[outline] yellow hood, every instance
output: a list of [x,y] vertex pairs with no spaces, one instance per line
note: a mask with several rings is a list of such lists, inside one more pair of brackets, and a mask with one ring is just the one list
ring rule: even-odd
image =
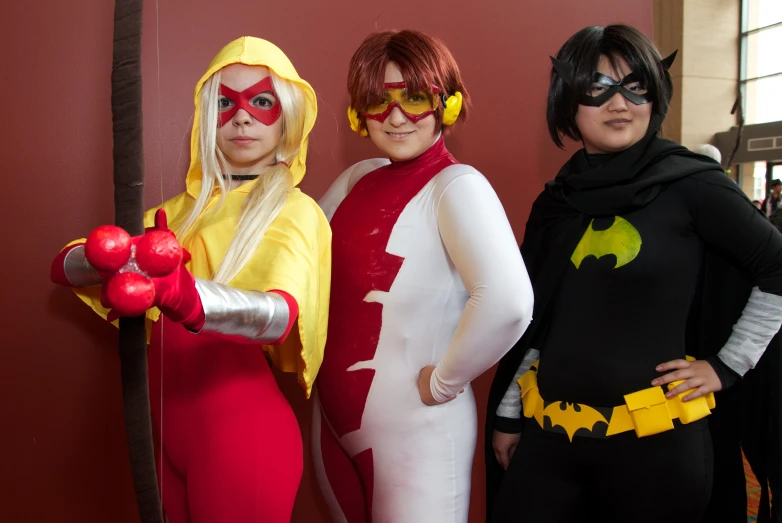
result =
[[[192,197],[198,197],[202,176],[198,155],[200,116],[201,109],[200,98],[202,85],[216,72],[229,65],[238,63],[253,66],[266,66],[281,78],[297,84],[301,87],[305,94],[306,111],[303,138],[298,154],[290,166],[294,179],[294,185],[298,185],[303,178],[306,170],[306,160],[309,135],[314,125],[317,114],[317,104],[315,92],[308,82],[299,76],[290,60],[277,46],[263,39],[245,36],[232,41],[217,54],[202,77],[196,85],[194,95],[195,110],[191,138],[191,159],[186,181],[187,191]],[[247,193],[255,183],[247,183],[235,190]]]

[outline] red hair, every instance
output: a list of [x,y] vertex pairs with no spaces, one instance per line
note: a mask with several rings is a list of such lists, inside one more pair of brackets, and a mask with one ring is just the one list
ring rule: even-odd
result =
[[[393,30],[373,33],[366,38],[354,54],[349,64],[348,85],[351,107],[360,112],[370,105],[378,103],[384,95],[385,66],[390,62],[395,63],[400,70],[408,89],[414,91],[431,91],[432,86],[437,86],[445,95],[446,99],[457,91],[462,92],[463,104],[458,120],[465,120],[469,112],[470,99],[462,80],[458,66],[448,48],[442,40],[414,30]],[[443,107],[439,104],[434,116],[441,127]],[[365,119],[360,117],[361,125],[365,127]]]

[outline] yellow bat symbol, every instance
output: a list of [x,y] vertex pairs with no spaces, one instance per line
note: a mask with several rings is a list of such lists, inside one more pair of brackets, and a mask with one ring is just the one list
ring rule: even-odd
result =
[[591,432],[597,422],[602,422],[608,425],[608,422],[600,412],[591,407],[585,405],[560,401],[561,402],[554,402],[545,407],[542,414],[550,419],[552,427],[561,426],[567,433],[571,442],[575,433],[578,429],[585,428]]
[[603,256],[613,254],[617,261],[614,268],[619,268],[632,262],[640,252],[642,243],[641,236],[635,227],[628,221],[620,217],[615,217],[615,221],[608,229],[596,232],[593,228],[594,219],[589,225],[582,238],[571,256],[571,260],[578,270],[583,260],[591,255],[599,259]]

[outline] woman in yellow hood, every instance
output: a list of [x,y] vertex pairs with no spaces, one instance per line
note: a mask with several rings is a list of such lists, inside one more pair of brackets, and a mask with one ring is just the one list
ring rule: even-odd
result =
[[[198,521],[289,521],[302,471],[302,444],[296,418],[277,386],[261,347],[281,370],[295,373],[308,396],[321,363],[326,335],[331,257],[331,235],[328,223],[316,203],[296,187],[304,176],[308,137],[317,116],[316,94],[279,48],[264,40],[245,36],[230,43],[219,52],[195,87],[195,113],[191,141],[191,160],[184,192],[145,214],[146,227],[168,231],[166,216],[188,256],[172,275],[154,279],[155,307],[147,311],[150,341],[149,368],[152,413],[156,432],[163,435],[159,468],[164,507],[171,523]],[[103,317],[112,317],[107,298],[101,302],[100,286],[108,275],[97,271],[89,263],[84,240],[77,240],[63,250],[52,265],[52,280],[70,287]]]

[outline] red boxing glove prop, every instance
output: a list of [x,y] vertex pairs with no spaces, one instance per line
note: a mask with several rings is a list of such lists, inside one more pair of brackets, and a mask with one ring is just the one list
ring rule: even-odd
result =
[[133,240],[127,232],[116,226],[107,225],[98,227],[89,234],[85,244],[85,256],[92,266],[101,273],[116,273],[124,267],[132,255]]
[[[85,252],[90,264],[102,270],[113,269],[105,275],[106,282],[101,289],[101,301],[104,306],[111,309],[108,319],[112,320],[122,316],[137,316],[156,305],[173,320],[183,322],[189,328],[196,330],[203,324],[203,312],[193,278],[183,264],[191,259],[188,252],[180,246],[173,232],[168,228],[165,210],[159,209],[155,216],[155,226],[146,230],[144,236],[130,238],[132,246],[124,250],[126,232],[121,229],[111,226],[98,227],[88,238]],[[184,314],[181,310],[190,307]],[[201,317],[199,324],[197,311]],[[196,301],[193,305],[193,293]]]
[[112,309],[109,318],[110,322],[120,316],[137,316],[145,313],[152,305],[155,295],[155,286],[151,280],[139,273],[129,271],[116,274],[110,278],[102,288],[102,303]]
[[[156,227],[151,229],[137,241],[135,254],[139,267],[151,277],[164,277],[174,272],[183,260],[183,249],[179,244],[172,231],[167,229],[165,212],[160,209],[156,215]],[[161,223],[165,229],[159,228],[158,216],[161,216]]]

